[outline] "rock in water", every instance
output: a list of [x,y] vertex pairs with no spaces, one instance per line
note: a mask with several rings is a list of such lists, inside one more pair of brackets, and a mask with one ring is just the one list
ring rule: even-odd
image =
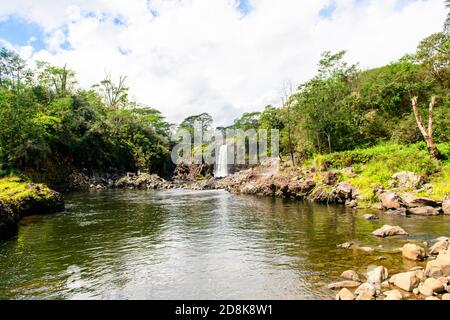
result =
[[372,300],[375,298],[376,292],[376,288],[371,284],[366,282],[366,283],[361,284],[356,290],[355,293],[357,296],[356,300]]
[[381,266],[377,266],[370,271],[368,271],[366,275],[367,280],[367,284],[368,283],[374,286],[377,291],[381,290],[381,282],[387,279],[388,277],[388,271],[385,267]]
[[440,281],[436,279],[432,278],[427,278],[424,283],[419,286],[419,292],[424,295],[427,296],[431,296],[435,293],[443,293],[445,290],[444,284]]
[[362,217],[366,220],[378,220],[378,217],[376,215],[372,214],[366,214]]
[[448,293],[442,295],[442,300],[450,300],[450,294]]
[[446,276],[444,277],[450,276],[450,250],[447,249],[446,251],[442,251],[437,257],[436,259],[428,262],[426,266],[425,273],[428,277],[436,277]]
[[444,237],[440,239],[437,242],[429,248],[429,254],[434,255],[436,255],[448,249],[449,243],[449,239],[445,237]]
[[355,288],[359,286],[361,282],[355,281],[345,280],[347,281],[342,281],[334,283],[329,284],[327,287],[329,289],[333,289],[350,288]]
[[382,203],[383,207],[386,209],[397,209],[401,207],[402,205],[402,201],[400,197],[394,192],[384,192],[379,195],[379,198]]
[[351,270],[346,270],[348,271],[344,271],[341,275],[342,278],[349,280],[356,281],[360,281],[360,279],[358,275],[355,271]]
[[440,210],[436,208],[429,206],[425,206],[421,207],[410,208],[408,213],[415,215],[429,216],[433,216],[440,215]]
[[346,288],[342,288],[336,296],[336,300],[354,300],[355,298],[354,294],[349,290]]
[[424,259],[425,255],[425,249],[415,244],[410,243],[403,245],[402,252],[402,256],[409,260],[420,261]]
[[437,207],[441,204],[436,201],[429,198],[423,197],[417,197],[413,194],[407,194],[402,197],[403,201],[406,206],[411,208],[428,206],[431,207]]
[[443,213],[446,215],[450,215],[450,196],[446,196],[443,201],[442,206]]
[[401,294],[398,290],[394,289],[395,290],[391,290],[384,292],[385,297],[384,300],[402,300],[403,298]]
[[383,237],[399,235],[406,235],[408,234],[405,230],[398,226],[383,225],[382,227],[372,232],[372,234],[379,237]]
[[389,282],[402,289],[410,292],[419,285],[420,281],[416,275],[416,271],[410,271],[408,272],[400,273],[396,274],[390,278]]

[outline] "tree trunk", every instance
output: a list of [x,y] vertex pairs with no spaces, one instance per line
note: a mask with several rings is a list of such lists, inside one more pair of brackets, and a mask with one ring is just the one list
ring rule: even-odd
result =
[[435,159],[438,159],[439,156],[438,151],[433,141],[433,111],[435,104],[435,97],[433,96],[429,105],[428,124],[427,130],[424,125],[418,109],[418,98],[414,97],[412,100],[412,104],[413,110],[419,129],[422,134],[427,145],[428,151],[431,156]]

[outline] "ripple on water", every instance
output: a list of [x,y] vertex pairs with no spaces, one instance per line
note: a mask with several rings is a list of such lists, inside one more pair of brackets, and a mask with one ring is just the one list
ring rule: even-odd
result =
[[[105,299],[324,299],[333,297],[334,293],[326,289],[326,284],[337,279],[342,271],[351,268],[363,273],[369,264],[383,264],[393,272],[407,269],[413,266],[388,250],[401,246],[407,241],[429,241],[439,236],[450,234],[450,217],[417,217],[409,218],[381,216],[379,221],[367,221],[362,218],[363,211],[357,213],[344,207],[315,205],[310,203],[278,199],[233,195],[223,191],[200,191],[178,190],[156,191],[114,191],[73,193],[66,196],[66,212],[52,215],[29,217],[22,221],[17,237],[0,243],[0,297],[16,299]],[[371,236],[371,232],[385,223],[399,225],[409,232],[409,236],[384,239]],[[383,246],[384,250],[368,253],[340,249],[335,245],[351,240],[363,246]]]

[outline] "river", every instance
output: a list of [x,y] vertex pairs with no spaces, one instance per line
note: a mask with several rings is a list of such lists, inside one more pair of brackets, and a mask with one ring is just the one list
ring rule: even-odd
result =
[[[336,293],[326,288],[327,283],[338,280],[341,272],[350,268],[363,274],[368,265],[384,265],[392,272],[402,271],[416,265],[387,250],[401,246],[408,240],[429,241],[439,236],[448,235],[450,228],[450,216],[428,217],[397,217],[381,216],[379,221],[366,221],[362,217],[366,210],[355,211],[341,206],[326,206],[297,201],[230,194],[224,191],[191,191],[183,190],[137,191],[112,190],[99,192],[80,192],[66,195],[66,209],[63,213],[41,216],[32,216],[22,219],[17,237],[0,242],[0,298],[7,299],[331,299]],[[410,233],[408,237],[381,239],[372,236],[371,232],[384,223],[400,225]],[[367,253],[339,248],[336,245],[351,240],[366,246],[383,246],[385,250]]]

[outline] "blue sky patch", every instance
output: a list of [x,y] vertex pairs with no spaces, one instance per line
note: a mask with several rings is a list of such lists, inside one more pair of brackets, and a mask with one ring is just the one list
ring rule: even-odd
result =
[[333,14],[337,7],[335,1],[331,1],[327,6],[321,9],[319,13],[320,17],[327,18],[331,18]]
[[28,22],[22,19],[15,17],[11,16],[6,20],[0,21],[0,39],[6,40],[14,45],[24,46],[26,45],[30,45],[36,50],[40,50],[45,48],[44,35],[42,28],[37,24]]
[[237,5],[237,10],[240,11],[243,15],[247,15],[248,14],[252,11],[252,7],[249,1],[250,0],[238,0]]

